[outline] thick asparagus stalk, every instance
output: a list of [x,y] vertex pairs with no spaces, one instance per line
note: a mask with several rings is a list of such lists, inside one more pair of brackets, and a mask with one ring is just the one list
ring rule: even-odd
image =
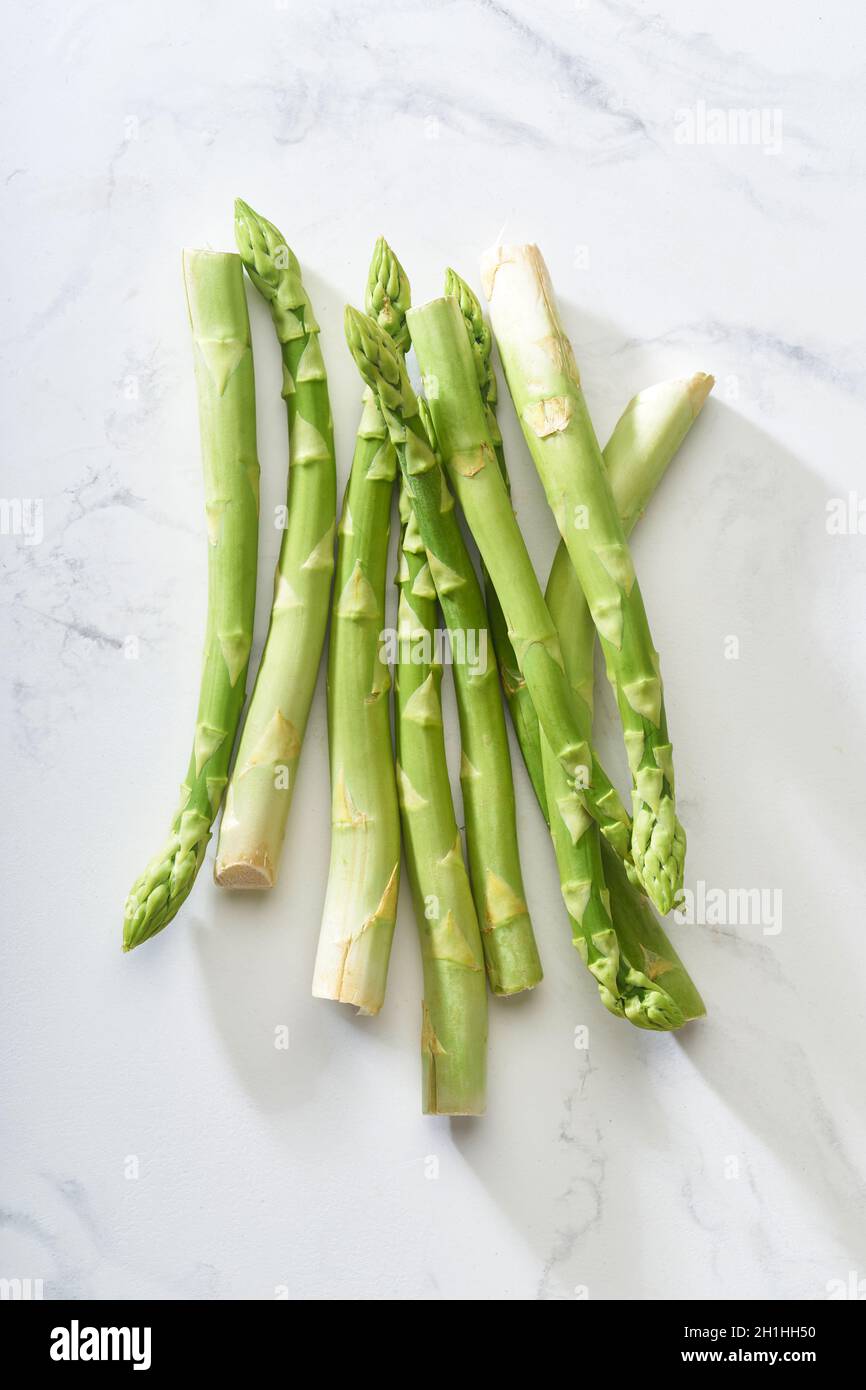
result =
[[[500,672],[504,694],[536,796],[546,815],[546,797],[541,757],[541,747],[538,718],[513,648],[504,614],[494,586],[484,567],[485,594],[490,634]],[[465,281],[451,268],[445,274],[445,294],[456,299],[462,315],[473,354],[490,435],[504,482],[511,494],[501,434],[496,416],[497,384],[491,361],[492,338],[478,299]]]
[[[542,735],[542,754],[550,824],[564,896],[569,907],[574,943],[597,982],[604,1006],[638,1026],[658,1030],[672,1029],[705,1012],[701,999],[645,898],[633,888],[616,856],[606,853],[597,831],[576,803],[562,769]],[[631,531],[712,387],[712,378],[700,374],[689,381],[669,381],[641,393],[630,403],[614,430],[604,454],[613,493],[626,535]],[[570,558],[561,541],[551,571],[545,597],[559,631],[566,672],[576,691],[592,707],[595,628]]]
[[283,390],[288,416],[290,452],[287,525],[284,529],[275,577],[274,598],[267,638],[240,740],[220,829],[215,868],[216,883],[229,888],[266,889],[275,884],[303,739],[316,682],[327,621],[335,526],[335,465],[332,424],[325,368],[318,342],[319,328],[302,283],[299,264],[278,229],[238,198],[235,205],[235,233],[240,254],[252,282],[269,303],[283,358]]
[[561,327],[546,266],[536,246],[497,247],[485,254],[481,272],[510,393],[549,502],[588,601],[617,699],[633,781],[632,857],[637,874],[660,912],[669,912],[682,885],[686,837],[676,817],[672,752],[668,735],[658,657],[653,645],[640,590],[580,385],[572,348]]
[[565,675],[558,638],[511,506],[496,458],[463,319],[456,300],[448,296],[411,311],[406,317],[424,378],[441,455],[505,613],[514,650],[541,725],[578,794],[612,845],[624,858],[628,853],[629,819],[617,793],[590,747],[591,712],[575,695]]
[[422,1109],[427,1114],[483,1114],[485,1107],[486,1077],[487,998],[480,934],[453,806],[446,761],[440,696],[441,668],[432,660],[436,594],[425,549],[406,490],[401,493],[401,550],[397,580],[399,589],[396,718],[398,777],[404,844],[422,953],[424,996],[422,1007]]
[[132,888],[124,911],[123,950],[130,950],[168,925],[188,895],[201,864],[226,784],[228,766],[243,703],[254,616],[257,554],[259,465],[257,460],[253,359],[241,261],[237,255],[188,250],[184,255],[184,278],[194,346],[208,530],[208,609],[203,668],[193,750],[168,840]]
[[[356,1005],[365,1014],[377,1013],[383,1004],[398,898],[400,854],[400,831],[389,708],[390,674],[379,649],[385,622],[385,585],[393,485],[399,465],[374,392],[367,386],[340,523],[329,651],[328,680],[329,743],[331,770],[331,862],[313,982],[313,995]],[[409,344],[404,314],[411,300],[407,275],[383,238],[374,249],[366,292],[366,306],[401,351]]]
[[[428,436],[400,354],[371,319],[349,308],[346,313],[346,339],[364,378],[377,392],[391,437],[395,442],[418,526],[428,554],[429,566],[451,639],[462,746],[461,770],[471,881],[491,986],[497,994],[511,994],[536,985],[541,977],[541,967],[525,901],[517,839],[514,794],[507,735],[495,667],[486,657],[486,613],[481,590],[457,520],[454,503],[440,466],[428,442]],[[477,653],[472,653],[472,639],[477,640]]]

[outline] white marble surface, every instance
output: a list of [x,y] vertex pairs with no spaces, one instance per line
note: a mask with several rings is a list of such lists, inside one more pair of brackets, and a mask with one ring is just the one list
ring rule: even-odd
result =
[[[7,24],[4,139],[3,496],[43,499],[42,536],[0,535],[4,805],[2,1276],[43,1278],[47,1296],[439,1299],[825,1297],[866,1276],[863,1158],[864,535],[828,535],[827,500],[864,487],[864,10],[847,0],[820,6],[699,0],[441,3],[74,3],[19,6]],[[541,243],[554,276],[601,435],[637,388],[670,375],[708,369],[720,385],[634,543],[664,668],[689,850],[688,884],[782,891],[781,932],[755,925],[675,926],[672,933],[708,999],[709,1018],[680,1037],[644,1035],[603,1013],[571,947],[549,845],[521,768],[517,773],[528,888],[547,973],[538,995],[491,1007],[489,1113],[482,1122],[425,1121],[419,1114],[419,966],[408,900],[402,902],[386,1011],[369,1021],[311,999],[309,986],[327,865],[327,767],[323,684],[311,720],[280,886],[268,899],[220,895],[206,866],[183,915],[158,939],[122,958],[119,913],[128,884],[162,837],[191,739],[206,566],[194,390],[178,254],[183,244],[232,245],[231,200],[238,192],[279,223],[300,255],[322,327],[344,476],[356,421],[358,382],[341,340],[342,304],[359,300],[373,238],[384,231],[407,265],[419,300],[437,293],[448,261],[477,282],[477,254],[500,234]],[[262,304],[252,301],[266,515],[284,489],[284,433],[277,354]],[[540,568],[552,553],[553,527],[506,403],[503,412],[521,518]],[[774,147],[680,142],[681,115],[763,109]],[[278,534],[263,529],[258,637],[263,635]],[[607,704],[602,745],[616,762],[619,739]],[[278,1024],[292,1031],[287,1053],[272,1045]],[[588,1024],[590,1049],[575,1050],[575,1028]]]

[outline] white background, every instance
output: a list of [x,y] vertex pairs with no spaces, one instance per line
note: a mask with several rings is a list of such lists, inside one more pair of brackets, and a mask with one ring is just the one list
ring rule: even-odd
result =
[[[44,1278],[46,1296],[410,1298],[822,1298],[866,1274],[863,1192],[864,610],[866,535],[828,535],[827,500],[864,486],[864,9],[854,4],[690,0],[443,3],[75,3],[18,7],[5,44],[3,179],[3,496],[45,500],[42,544],[2,534],[3,925],[2,930],[3,1122],[0,1276]],[[635,390],[668,376],[713,371],[719,385],[635,537],[635,554],[664,669],[691,886],[782,890],[782,931],[768,936],[759,924],[670,927],[710,1009],[680,1037],[644,1035],[605,1013],[571,945],[547,835],[516,763],[524,868],[547,977],[534,996],[491,1004],[489,1111],[484,1120],[451,1122],[420,1117],[420,968],[408,893],[403,893],[386,1009],[373,1021],[309,997],[328,856],[328,782],[323,681],[311,716],[279,886],[269,897],[227,896],[211,883],[211,851],[191,899],[167,932],[127,958],[120,953],[122,899],[167,827],[191,741],[204,615],[206,554],[192,361],[179,264],[184,244],[231,248],[236,193],[277,223],[301,259],[330,375],[342,481],[357,421],[359,382],[342,340],[343,303],[360,302],[373,240],[384,232],[409,270],[417,303],[439,292],[448,262],[478,286],[477,257],[497,236],[541,243],[603,439]],[[264,305],[251,295],[263,480],[257,654],[264,634],[279,535],[268,523],[285,487],[285,429],[278,352]],[[699,106],[781,111],[782,150],[677,142],[677,112]],[[550,559],[555,531],[505,397],[501,408],[520,518],[540,571]],[[603,755],[621,770],[618,732],[606,698],[600,716]],[[273,1047],[278,1025],[290,1027],[289,1051]],[[574,1049],[578,1026],[589,1025],[589,1050]]]

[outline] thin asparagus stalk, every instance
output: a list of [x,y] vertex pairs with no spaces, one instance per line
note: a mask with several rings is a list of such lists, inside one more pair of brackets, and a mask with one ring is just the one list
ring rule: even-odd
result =
[[[642,390],[631,400],[618,421],[602,454],[619,519],[626,539],[630,535],[714,386],[714,377],[699,372],[689,379],[671,379]],[[569,643],[582,697],[591,710],[594,698],[594,676],[595,624],[564,540],[559,539],[546,588],[548,603],[556,602],[561,622],[567,614]]]
[[[515,798],[506,726],[495,665],[487,654],[487,616],[484,599],[456,515],[453,499],[439,465],[435,470],[415,474],[412,479],[412,502],[426,542],[429,563],[451,643],[462,751],[460,770],[471,885],[482,936],[488,978],[494,994],[509,995],[534,987],[542,978],[541,964],[525,898],[517,835]],[[436,440],[425,402],[418,403],[428,439]],[[468,642],[473,633],[478,637],[477,665],[471,658]]]
[[453,511],[443,513],[442,544],[428,554],[447,628],[451,634],[456,654],[453,665],[461,741],[460,773],[471,884],[482,936],[488,978],[494,994],[507,996],[535,987],[542,979],[543,971],[525,897],[517,834],[515,798],[508,738],[495,663],[482,646],[483,664],[476,669],[460,653],[460,644],[471,631],[486,637],[486,613],[483,596]]
[[[546,797],[541,757],[541,747],[538,718],[512,645],[505,616],[489,574],[484,566],[485,597],[490,631],[506,701],[537,799],[546,816]],[[479,301],[467,283],[450,267],[445,273],[445,295],[455,298],[461,311],[474,358],[489,431],[502,477],[510,496],[510,486],[501,434],[496,416],[497,384],[491,361],[492,338]]]
[[616,695],[633,781],[632,857],[637,875],[661,913],[671,909],[682,886],[686,837],[676,817],[672,750],[668,734],[658,656],[653,645],[639,586],[582,391],[572,349],[560,323],[546,266],[536,246],[498,247],[485,254],[482,275],[506,378],[527,441],[556,520],[592,612]]
[[208,527],[208,607],[203,669],[194,741],[189,767],[167,842],[133,886],[124,908],[123,947],[128,951],[163,929],[173,918],[188,895],[203,860],[212,825],[225,791],[228,766],[243,703],[254,618],[257,552],[259,463],[257,458],[253,359],[241,260],[237,255],[188,250],[184,255],[184,279],[193,338]]
[[[618,422],[603,454],[625,534],[629,535],[699,411],[714,380],[700,372],[689,380],[670,380],[646,389],[633,398]],[[581,654],[574,661],[579,674],[575,688],[591,711],[594,698],[594,656],[596,629],[564,542],[560,538],[549,575],[546,596],[549,609],[557,601],[559,614],[568,614],[568,628],[575,648]],[[538,721],[530,702],[521,701],[520,717],[513,720],[522,756],[537,796],[543,777]],[[549,823],[546,799],[538,796],[539,804]],[[509,661],[507,650],[503,659]]]
[[[331,770],[331,860],[313,983],[313,995],[357,1006],[363,1014],[376,1014],[383,1004],[398,898],[400,855],[400,829],[389,709],[390,673],[379,648],[385,623],[385,584],[392,498],[398,463],[375,393],[366,387],[339,530],[328,666],[329,747]],[[390,247],[380,238],[373,253],[366,292],[366,306],[401,351],[409,344],[404,315],[411,299],[408,278]]]
[[[671,1030],[706,1012],[698,993],[645,898],[634,889],[615,855],[607,854],[596,829],[577,805],[562,769],[542,735],[542,754],[550,825],[564,896],[569,907],[574,943],[596,981],[605,1007],[641,1028]],[[632,530],[712,387],[712,378],[700,374],[689,381],[668,381],[641,393],[630,403],[614,430],[604,454],[613,493],[626,535]],[[546,599],[559,631],[568,680],[588,705],[592,706],[595,627],[566,547],[560,542],[547,586]]]
[[220,829],[215,868],[216,883],[228,888],[267,889],[275,884],[304,735],[316,683],[327,621],[334,546],[336,478],[332,422],[325,368],[318,342],[319,327],[301,280],[300,266],[278,229],[238,198],[235,205],[235,231],[238,248],[250,279],[269,304],[281,349],[289,434],[288,524],[284,530],[275,577],[274,598],[266,644],[243,727]]
[[[472,887],[491,986],[497,994],[511,994],[538,984],[542,972],[525,900],[517,838],[514,795],[506,728],[494,665],[486,660],[486,607],[456,516],[453,500],[439,464],[428,443],[428,435],[401,356],[373,320],[348,307],[346,314],[346,338],[364,379],[377,392],[391,439],[395,442],[420,533],[427,548],[429,567],[451,638],[462,745],[461,774]],[[473,658],[469,643],[474,634],[478,639],[479,661]],[[390,383],[399,382],[396,396]]]
[[401,493],[401,549],[397,581],[399,590],[396,725],[399,791],[405,851],[422,953],[424,996],[422,1007],[422,1109],[425,1114],[481,1115],[485,1108],[486,1084],[487,997],[480,934],[453,806],[446,761],[440,694],[441,668],[432,660],[436,594],[425,549],[406,490]]
[[514,515],[496,458],[464,323],[457,301],[448,296],[411,311],[406,317],[424,378],[441,455],[506,616],[509,634],[541,724],[578,794],[615,849],[623,858],[628,855],[629,819],[617,793],[590,747],[591,712],[575,695],[565,675],[558,637]]

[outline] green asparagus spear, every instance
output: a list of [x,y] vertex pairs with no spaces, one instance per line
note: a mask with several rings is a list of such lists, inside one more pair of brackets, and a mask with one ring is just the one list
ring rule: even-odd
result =
[[123,948],[128,951],[165,928],[189,894],[202,861],[226,784],[227,770],[243,703],[254,618],[257,553],[259,467],[257,458],[253,360],[241,260],[237,255],[188,250],[184,255],[184,278],[194,346],[208,527],[208,610],[202,676],[193,751],[168,840],[132,888],[124,909]]
[[[329,743],[331,770],[331,861],[313,983],[313,995],[356,1005],[365,1015],[377,1013],[383,1004],[398,898],[400,854],[400,830],[389,707],[390,673],[379,649],[385,622],[385,586],[390,520],[397,459],[374,392],[367,386],[340,523],[328,664]],[[366,292],[367,308],[401,351],[409,344],[404,315],[411,299],[408,278],[388,244],[380,237],[373,253]]]
[[487,998],[480,933],[454,812],[446,761],[440,694],[441,668],[433,659],[436,589],[406,489],[401,492],[401,550],[397,580],[399,589],[396,724],[399,791],[405,851],[421,946],[424,986],[422,1009],[422,1107],[425,1114],[482,1114],[485,1108],[486,1074]]
[[[559,764],[542,737],[542,753],[551,829],[564,895],[569,904],[574,943],[597,982],[604,1006],[642,1028],[671,1030],[706,1012],[701,998],[645,898],[629,882],[623,867],[582,815]],[[614,498],[626,535],[632,530],[712,387],[712,378],[700,373],[689,381],[668,381],[638,394],[621,417],[604,452]],[[569,555],[560,541],[546,591],[547,602],[559,630],[566,671],[574,687],[588,703],[592,704],[595,628]],[[608,891],[599,890],[598,883],[605,881]],[[604,879],[594,877],[601,867]]]
[[335,464],[332,423],[325,368],[318,342],[319,328],[302,283],[299,264],[278,229],[238,198],[235,205],[235,238],[249,277],[269,304],[283,358],[283,390],[288,416],[290,455],[287,514],[275,577],[274,599],[265,647],[243,727],[220,829],[215,868],[216,883],[229,888],[266,889],[275,884],[303,739],[316,682],[327,621],[335,526]]
[[[485,566],[484,570],[485,592],[490,634],[499,668],[505,698],[539,805],[546,816],[546,797],[542,764],[539,725],[533,702],[516,657],[501,604]],[[475,363],[490,436],[503,480],[510,495],[510,487],[501,434],[496,416],[497,384],[491,361],[492,338],[479,301],[467,283],[451,268],[445,274],[445,294],[456,299],[463,317]]]
[[590,747],[591,712],[574,694],[565,675],[558,637],[513,513],[496,457],[481,397],[472,353],[457,300],[450,297],[436,300],[406,315],[421,368],[442,458],[505,613],[518,664],[529,689],[540,722],[578,794],[613,846],[624,858],[628,853],[629,820],[617,793]]
[[484,255],[483,280],[508,385],[530,449],[560,531],[578,575],[600,637],[609,676],[615,689],[633,781],[632,856],[636,873],[661,913],[669,912],[682,886],[686,837],[676,817],[672,752],[668,735],[658,657],[652,642],[641,593],[580,385],[574,354],[559,320],[546,267],[536,246],[497,247]]

